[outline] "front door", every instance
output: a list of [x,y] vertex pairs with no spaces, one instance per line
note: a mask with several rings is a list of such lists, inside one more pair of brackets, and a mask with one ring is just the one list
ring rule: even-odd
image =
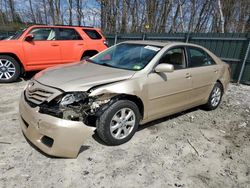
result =
[[157,73],[153,72],[148,75],[148,119],[154,119],[168,115],[176,112],[180,110],[189,106],[189,101],[191,96],[192,84],[192,79],[189,71],[186,67],[186,58],[185,51],[183,47],[179,47],[168,50],[167,52],[161,59],[159,63],[164,63],[173,64],[175,71],[168,73]]
[[29,33],[29,34],[33,34],[34,38],[32,41],[23,41],[23,48],[26,60],[28,66],[38,67],[39,70],[40,68],[41,67],[45,67],[57,64],[59,64],[61,60],[61,56],[60,47],[56,40],[55,41],[56,37],[55,30],[52,28],[33,28]]

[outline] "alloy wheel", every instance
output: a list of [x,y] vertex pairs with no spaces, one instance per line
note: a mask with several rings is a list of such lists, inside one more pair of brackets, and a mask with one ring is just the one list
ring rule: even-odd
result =
[[211,104],[214,108],[215,107],[219,104],[221,99],[221,95],[222,93],[220,88],[219,87],[215,87],[213,90],[211,98]]
[[0,59],[0,80],[8,80],[12,78],[15,74],[16,70],[15,65],[10,61],[6,59]]
[[116,139],[123,139],[130,135],[135,125],[136,121],[136,119],[135,114],[133,110],[129,108],[121,108],[112,118],[110,124],[110,131],[112,136]]

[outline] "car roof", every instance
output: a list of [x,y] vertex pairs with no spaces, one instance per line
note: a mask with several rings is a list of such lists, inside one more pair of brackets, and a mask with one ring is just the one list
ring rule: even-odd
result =
[[169,44],[171,42],[164,42],[156,41],[142,40],[137,40],[133,41],[125,41],[121,43],[137,44],[150,45],[163,47]]
[[203,47],[199,45],[191,43],[188,43],[176,41],[168,41],[164,42],[158,41],[142,40],[137,40],[133,41],[125,41],[121,43],[137,44],[148,45],[163,47],[171,45],[176,45],[191,46],[201,48],[206,50],[206,51],[208,50]]
[[[139,44],[150,45],[164,47],[171,44],[182,45],[190,45],[190,43],[187,43],[175,41],[168,41],[164,42],[158,41],[142,40],[137,40],[133,41],[125,41],[121,43]],[[199,45],[194,45],[197,46]],[[192,43],[191,45],[193,45]]]
[[36,24],[38,25],[32,25],[29,27],[48,27],[63,28],[80,28],[87,29],[91,29],[95,30],[99,28],[97,28],[89,26],[80,26],[66,25],[42,25]]

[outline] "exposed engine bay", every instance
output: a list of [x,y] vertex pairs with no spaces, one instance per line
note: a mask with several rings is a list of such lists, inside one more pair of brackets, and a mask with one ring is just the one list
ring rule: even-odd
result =
[[112,95],[104,95],[104,94],[99,96],[91,97],[88,96],[88,92],[69,92],[71,93],[66,93],[59,96],[49,102],[46,102],[40,105],[40,109],[39,112],[42,113],[50,115],[67,120],[77,121],[81,121],[88,124],[89,120],[89,118],[95,117],[98,112],[106,105],[104,104],[108,104],[111,100]]

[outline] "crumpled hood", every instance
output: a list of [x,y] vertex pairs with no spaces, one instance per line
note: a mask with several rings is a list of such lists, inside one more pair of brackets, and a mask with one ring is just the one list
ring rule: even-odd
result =
[[135,72],[133,71],[126,70],[114,68],[109,67],[92,63],[80,62],[81,63],[76,63],[58,66],[46,69],[36,74],[34,78],[36,80],[42,84],[53,87],[61,89],[65,91],[86,91],[95,86],[104,84],[123,80],[131,78]]

